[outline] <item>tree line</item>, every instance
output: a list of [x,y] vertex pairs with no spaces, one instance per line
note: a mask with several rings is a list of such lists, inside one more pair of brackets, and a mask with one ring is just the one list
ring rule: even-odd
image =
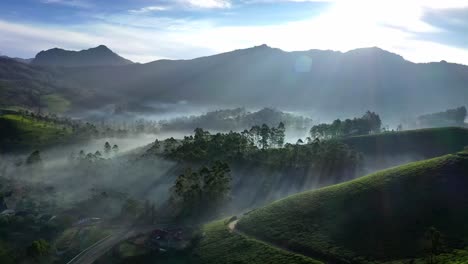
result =
[[348,119],[344,120],[336,119],[330,124],[323,123],[318,125],[313,126],[310,130],[310,137],[313,139],[317,138],[322,139],[330,139],[334,138],[350,136],[359,135],[367,135],[373,133],[378,133],[381,131],[382,123],[379,115],[373,112],[367,111],[362,117],[358,118]]

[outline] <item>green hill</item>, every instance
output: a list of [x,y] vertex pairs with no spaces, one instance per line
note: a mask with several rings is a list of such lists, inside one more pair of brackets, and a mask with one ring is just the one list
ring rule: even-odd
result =
[[237,229],[253,237],[305,255],[315,255],[321,259],[328,259],[333,263],[365,263],[369,261],[382,262],[401,259],[426,257],[430,231],[433,226],[442,234],[442,243],[446,250],[465,247],[468,242],[468,196],[465,192],[468,188],[468,151],[417,162],[381,171],[349,182],[291,196],[254,211],[243,217],[237,224]]
[[71,136],[72,132],[71,126],[61,125],[55,123],[42,120],[33,117],[15,113],[12,111],[6,114],[1,114],[0,110],[0,152],[12,150],[16,150],[29,149],[63,141]]
[[294,263],[295,264],[319,264],[321,262],[296,254],[270,246],[267,244],[240,234],[237,234],[230,231],[226,222],[221,220],[205,225],[202,231],[204,236],[194,249],[192,261],[197,263],[210,264],[228,263],[245,264],[267,263],[274,264]]
[[430,158],[456,152],[461,150],[468,145],[468,129],[456,127],[446,127],[442,128],[436,128],[412,130],[397,132],[390,132],[371,135],[350,137],[342,140],[347,144],[356,150],[361,152],[370,156],[400,155],[404,153],[417,154],[425,158]]

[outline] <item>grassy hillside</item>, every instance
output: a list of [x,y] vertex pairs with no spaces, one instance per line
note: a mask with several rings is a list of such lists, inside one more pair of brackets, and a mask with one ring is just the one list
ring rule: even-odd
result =
[[243,264],[267,263],[274,264],[282,264],[286,263],[295,264],[317,264],[322,263],[311,259],[272,247],[262,242],[246,237],[242,235],[230,232],[225,221],[217,221],[206,225],[203,229],[204,236],[196,247],[193,253],[199,263],[210,264],[230,263]]
[[349,137],[342,141],[358,151],[371,155],[383,156],[384,155],[393,155],[407,153],[419,154],[425,158],[430,158],[456,152],[461,150],[468,145],[468,129],[455,127],[446,127],[442,128],[438,128],[411,130],[399,132],[391,132],[372,135]]
[[0,116],[0,151],[4,151],[12,148],[16,149],[38,147],[65,139],[70,136],[72,132],[70,127],[60,125],[50,122],[43,121],[32,117],[18,114],[5,114]]
[[257,238],[283,246],[297,252],[320,255],[336,261],[360,263],[370,260],[385,261],[427,256],[428,232],[434,226],[442,235],[443,243],[447,249],[465,247],[468,242],[468,196],[466,192],[468,185],[468,153],[467,151],[413,163],[375,173],[349,182],[299,194],[280,200],[265,207],[252,212],[240,220],[237,226],[240,230]]

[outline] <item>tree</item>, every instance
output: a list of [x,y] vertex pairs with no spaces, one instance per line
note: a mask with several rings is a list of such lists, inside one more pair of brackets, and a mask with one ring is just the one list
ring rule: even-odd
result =
[[263,124],[261,127],[260,131],[260,145],[262,149],[267,149],[269,146],[271,134],[270,129],[267,124]]
[[442,237],[440,232],[434,227],[430,227],[428,231],[426,233],[426,239],[428,243],[429,263],[431,264],[435,263],[435,256],[439,254],[441,252],[443,244],[442,243]]
[[276,127],[276,142],[275,142],[278,147],[283,147],[285,139],[285,126],[283,122],[280,122],[278,125],[277,129]]
[[155,150],[159,150],[159,149],[161,145],[160,141],[157,139],[156,139],[153,145],[153,147]]
[[169,138],[165,140],[164,141],[164,151],[165,153],[169,153],[175,149],[177,143],[177,139],[176,141],[172,136],[171,138]]
[[30,154],[26,160],[26,164],[28,165],[41,164],[42,162],[41,156],[39,151],[37,150],[36,150]]
[[366,132],[369,133],[371,132],[376,133],[380,132],[382,123],[379,115],[373,112],[367,111],[366,114],[360,119],[367,121],[367,126],[363,132],[366,133]]
[[381,121],[379,115],[373,112],[367,111],[361,118],[347,119],[343,121],[339,119],[334,120],[331,124],[320,124],[313,126],[310,130],[310,137],[313,138],[329,139],[339,137],[355,135],[364,135],[372,133],[377,133],[381,131]]
[[194,172],[189,168],[185,173],[178,176],[173,187],[171,189],[171,200],[179,209],[181,211],[180,216],[187,217],[191,217],[197,220],[205,216],[209,213],[214,213],[227,198],[229,194],[231,179],[229,166],[223,162],[217,161],[209,168],[205,166]]
[[203,141],[207,140],[210,134],[208,131],[205,131],[201,128],[196,128],[194,131],[194,139],[196,142]]
[[118,145],[114,144],[112,148],[112,151],[115,153],[113,154],[117,154],[119,152],[119,148]]
[[80,150],[78,157],[81,161],[82,160],[86,158],[86,154],[85,154],[84,150]]
[[260,146],[260,134],[261,128],[257,125],[254,126],[253,125],[249,131],[249,133],[253,143],[258,146],[259,144]]
[[37,258],[44,256],[45,256],[49,253],[50,249],[50,245],[49,244],[46,240],[42,239],[40,239],[32,242],[32,244],[27,248],[27,252],[30,257]]
[[110,144],[108,143],[110,142],[105,142],[104,147],[104,152],[106,156],[109,156],[111,152],[112,148]]

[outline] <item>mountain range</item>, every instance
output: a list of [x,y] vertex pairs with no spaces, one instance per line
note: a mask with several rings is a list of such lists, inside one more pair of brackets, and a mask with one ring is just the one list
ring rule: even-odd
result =
[[[375,111],[386,117],[414,115],[442,110],[455,106],[464,105],[468,100],[468,66],[444,62],[413,63],[396,54],[375,47],[358,49],[345,52],[318,50],[288,52],[265,45],[258,46],[190,60],[160,60],[143,64],[135,64],[119,56],[104,46],[79,52],[54,49],[40,52],[28,67],[38,67],[51,74],[54,82],[59,83],[60,88],[75,91],[78,95],[82,91],[86,91],[84,99],[77,96],[68,99],[73,102],[74,108],[97,108],[110,104],[150,105],[156,103],[169,103],[186,102],[197,105],[217,105],[255,107],[273,106],[288,109],[324,113],[330,116],[344,115],[351,116],[369,110]],[[0,73],[3,79],[9,77]]]

